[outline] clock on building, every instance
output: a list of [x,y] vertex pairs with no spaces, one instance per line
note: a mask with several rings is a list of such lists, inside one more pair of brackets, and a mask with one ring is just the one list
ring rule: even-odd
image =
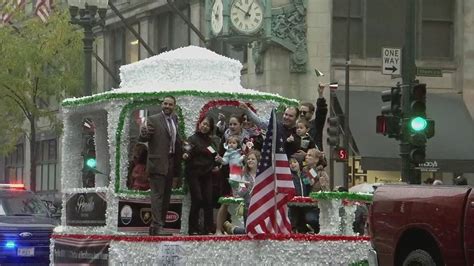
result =
[[211,15],[211,29],[212,33],[216,36],[222,31],[223,27],[223,8],[224,8],[222,0],[215,0],[212,6]]
[[264,12],[262,6],[258,0],[235,0],[231,2],[230,13],[230,22],[234,29],[241,33],[246,34],[254,34],[262,28],[264,19]]

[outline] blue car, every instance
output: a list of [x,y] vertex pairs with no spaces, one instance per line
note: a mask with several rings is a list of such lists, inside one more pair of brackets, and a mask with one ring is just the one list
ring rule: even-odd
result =
[[29,263],[49,265],[50,237],[57,222],[52,216],[45,203],[36,196],[33,192],[25,190],[23,185],[8,185],[0,184],[0,264],[7,263],[17,264],[24,263]]

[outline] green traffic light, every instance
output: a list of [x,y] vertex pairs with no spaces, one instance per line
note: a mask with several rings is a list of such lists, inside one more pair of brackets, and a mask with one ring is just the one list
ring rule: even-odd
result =
[[411,119],[410,124],[411,129],[415,131],[421,131],[425,130],[428,124],[426,119],[422,117],[415,117]]
[[86,160],[86,165],[90,168],[95,168],[97,163],[95,158],[90,158]]

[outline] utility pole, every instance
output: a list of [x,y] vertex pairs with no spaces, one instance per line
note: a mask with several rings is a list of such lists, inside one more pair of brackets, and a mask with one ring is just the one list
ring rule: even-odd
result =
[[[402,109],[404,114],[408,113],[410,109],[410,93],[413,87],[416,75],[415,54],[415,19],[416,11],[415,13],[416,1],[407,1],[406,12],[405,35],[405,42],[402,54],[402,78],[403,82],[402,91]],[[414,183],[411,177],[413,173],[409,157],[410,149],[410,145],[407,136],[403,135],[400,144],[401,168],[401,173],[402,181],[405,182]]]
[[[349,156],[351,153],[349,149],[349,137],[350,139],[349,132],[349,89],[350,57],[350,40],[351,18],[351,0],[348,0],[347,20],[346,37],[346,58],[345,73],[345,98],[344,107],[345,105],[344,112],[344,131],[343,146]],[[348,162],[343,162],[343,187],[348,188],[348,180],[349,176],[348,169]]]

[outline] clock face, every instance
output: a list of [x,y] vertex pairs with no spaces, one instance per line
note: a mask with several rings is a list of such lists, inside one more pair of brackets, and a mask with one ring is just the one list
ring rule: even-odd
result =
[[261,4],[256,0],[234,0],[231,7],[230,12],[230,16],[231,22],[235,29],[243,33],[250,34],[254,33],[260,29],[263,23],[263,10]]
[[223,5],[222,0],[215,0],[213,6],[212,5],[211,18],[211,29],[214,35],[216,35],[220,33],[223,27]]

